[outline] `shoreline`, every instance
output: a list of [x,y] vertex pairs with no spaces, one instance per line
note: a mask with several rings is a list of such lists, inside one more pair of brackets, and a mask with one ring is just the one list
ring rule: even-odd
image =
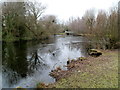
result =
[[116,50],[101,50],[103,54],[101,56],[97,57],[87,56],[89,57],[83,58],[79,58],[76,60],[71,60],[70,63],[65,67],[69,68],[67,70],[63,70],[59,67],[58,67],[54,70],[50,72],[50,75],[56,79],[56,82],[54,83],[48,84],[50,85],[44,85],[46,84],[42,83],[37,84],[37,88],[117,88],[118,86],[118,70],[117,66],[118,62],[118,51]]

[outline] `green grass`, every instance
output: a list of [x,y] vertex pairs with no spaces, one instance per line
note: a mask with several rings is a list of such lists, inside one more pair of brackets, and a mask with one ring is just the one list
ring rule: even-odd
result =
[[91,65],[85,65],[87,66],[83,69],[85,70],[78,70],[74,71],[74,74],[72,74],[66,77],[51,85],[50,87],[63,88],[118,88],[118,52],[116,51],[107,51],[103,53],[103,55],[97,58],[90,58],[91,60],[94,59],[96,59],[91,62]]

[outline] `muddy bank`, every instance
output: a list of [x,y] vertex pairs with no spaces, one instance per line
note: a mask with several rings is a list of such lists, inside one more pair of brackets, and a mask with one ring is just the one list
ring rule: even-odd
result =
[[74,71],[78,70],[77,69],[81,70],[82,69],[83,71],[85,65],[86,66],[91,66],[90,62],[93,60],[89,60],[92,58],[93,59],[98,57],[103,54],[102,53],[100,50],[94,49],[90,49],[88,53],[89,55],[89,57],[80,57],[76,59],[69,60],[67,61],[67,65],[63,67],[67,67],[67,70],[63,70],[59,67],[57,67],[54,71],[53,69],[50,73],[50,77],[51,76],[56,79],[56,81],[60,80],[60,79],[65,77],[70,74]]
[[[50,72],[50,75],[56,79],[56,82],[52,84],[47,85],[44,87],[49,88],[81,88],[114,88],[112,87],[117,88],[118,86],[118,71],[117,67],[118,61],[118,54],[117,50],[109,51],[111,50],[107,50],[103,51],[102,49],[102,55],[98,56],[100,57],[96,57],[88,56],[87,58],[83,57],[81,57],[75,60],[68,60],[67,65],[64,67],[67,67],[67,70],[63,70],[59,67],[58,67]],[[36,87],[40,88],[41,87],[40,85],[42,84],[40,84]]]
[[59,67],[57,67],[54,71],[53,69],[50,73],[50,76],[54,77],[56,80],[56,81],[60,80],[60,79],[65,77],[70,74],[74,72],[71,71],[77,70],[75,69],[79,68],[83,69],[81,68],[84,64],[85,65],[90,63],[86,62],[87,58],[83,57],[79,57],[79,58],[75,60],[76,59],[69,60],[67,61],[67,65],[63,67],[67,67],[67,70],[63,70]]

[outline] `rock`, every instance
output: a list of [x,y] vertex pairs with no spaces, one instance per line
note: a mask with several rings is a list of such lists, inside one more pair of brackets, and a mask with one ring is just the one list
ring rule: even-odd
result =
[[95,49],[91,49],[88,51],[93,52],[101,52],[99,50]]
[[74,59],[71,60],[69,59],[68,58],[67,65],[75,61]]
[[68,59],[67,64],[67,65],[71,63],[70,62]]
[[68,57],[67,65],[70,64],[71,61]]
[[86,57],[79,57],[78,60],[82,60],[80,61],[86,60]]
[[102,55],[102,52],[96,49],[90,49],[88,53],[90,56],[98,57],[98,56]]
[[57,67],[56,70],[58,70],[58,71],[62,69],[59,67]]
[[51,71],[49,75],[55,78],[59,76],[59,73],[63,70],[59,67],[58,66],[55,70],[51,70]]

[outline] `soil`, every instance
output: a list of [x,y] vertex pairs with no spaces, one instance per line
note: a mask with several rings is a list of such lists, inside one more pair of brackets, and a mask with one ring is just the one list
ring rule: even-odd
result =
[[[52,84],[46,85],[47,88],[78,88],[78,87],[81,88],[106,88],[106,87],[110,88],[114,88],[118,87],[118,50],[100,50],[102,53],[103,54],[98,57],[94,57],[90,56],[86,57],[81,57],[76,60],[73,60],[69,61],[69,62],[66,67],[67,67],[67,70],[63,70],[59,67],[58,66],[55,70],[51,71],[50,75],[56,79],[56,82]],[[38,87],[39,89],[39,84]]]

